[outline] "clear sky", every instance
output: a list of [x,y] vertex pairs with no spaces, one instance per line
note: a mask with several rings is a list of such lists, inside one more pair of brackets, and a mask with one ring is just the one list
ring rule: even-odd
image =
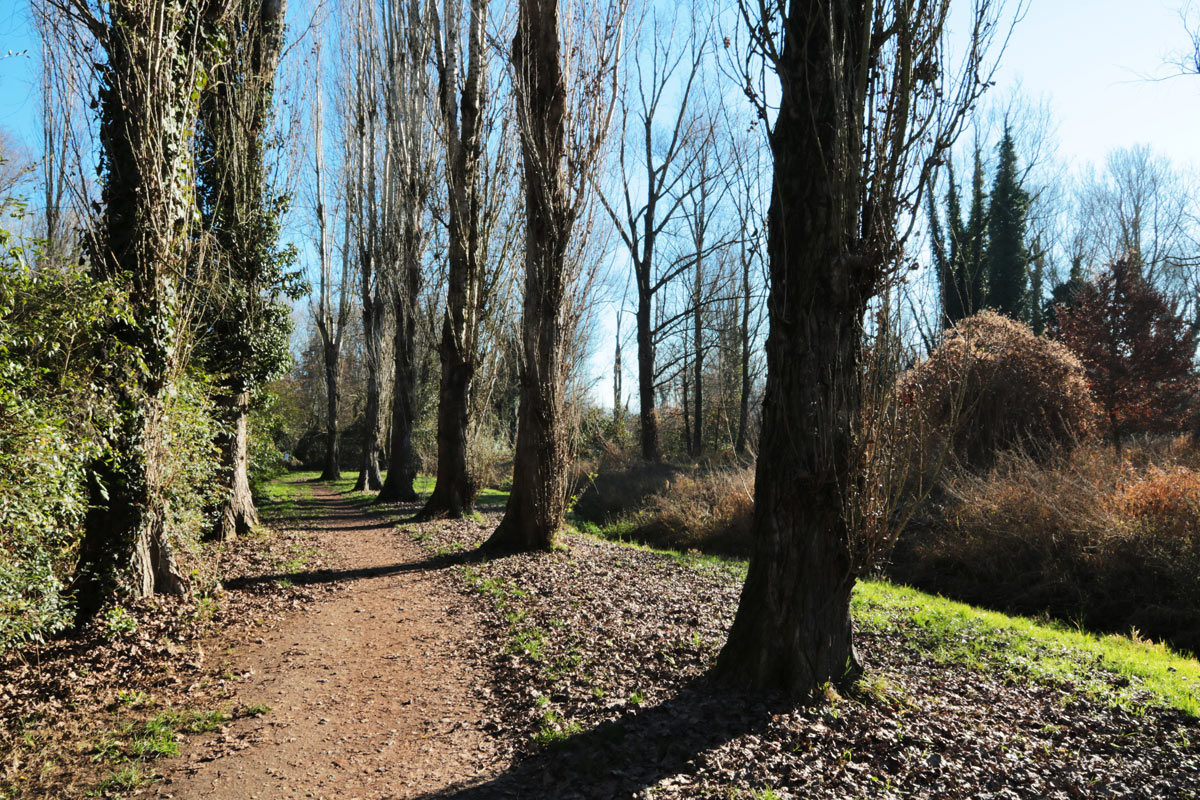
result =
[[[1146,143],[1181,165],[1200,165],[1197,133],[1200,129],[1200,77],[1188,76],[1157,80],[1180,72],[1165,62],[1190,49],[1190,40],[1180,13],[1186,0],[1032,0],[1027,13],[1014,31],[997,76],[996,92],[1003,95],[1018,86],[1032,100],[1046,99],[1058,127],[1059,155],[1075,164],[1101,161],[1111,149]],[[956,0],[964,8],[969,4]]]
[[[1031,99],[1047,98],[1058,124],[1060,155],[1076,162],[1099,161],[1111,148],[1147,142],[1181,164],[1200,163],[1197,133],[1200,129],[1200,77],[1182,77],[1155,82],[1146,78],[1166,76],[1173,71],[1163,64],[1172,55],[1189,49],[1189,39],[1179,13],[1186,0],[1032,0],[1026,18],[1018,25],[1002,63],[996,91],[1005,92],[1018,83]],[[27,0],[0,0],[0,124],[30,143],[36,143],[36,43],[30,31]],[[964,0],[954,0],[963,11],[970,5]],[[2,58],[9,51],[29,53]]]

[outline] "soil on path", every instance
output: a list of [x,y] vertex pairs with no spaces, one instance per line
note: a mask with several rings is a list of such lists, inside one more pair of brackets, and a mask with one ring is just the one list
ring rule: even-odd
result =
[[472,608],[411,538],[395,535],[391,520],[359,510],[353,500],[314,484],[314,498],[300,506],[311,513],[282,523],[306,528],[330,569],[281,577],[295,581],[341,584],[327,600],[294,615],[256,641],[234,645],[227,656],[237,674],[251,673],[236,692],[239,705],[270,707],[262,716],[235,721],[176,760],[155,763],[166,779],[155,789],[155,796],[180,800],[232,798],[239,800],[283,800],[287,798],[389,799],[426,795],[487,774],[496,760],[493,739],[482,731],[488,671],[463,646],[478,621]]

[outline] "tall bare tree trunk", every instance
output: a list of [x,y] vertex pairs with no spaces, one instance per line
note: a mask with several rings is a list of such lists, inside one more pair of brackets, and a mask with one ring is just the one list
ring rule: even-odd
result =
[[326,481],[341,480],[339,449],[339,425],[338,421],[340,393],[339,383],[340,361],[340,343],[327,342],[323,345],[325,381],[327,397],[325,426],[326,430],[326,442],[324,464],[319,480]]
[[[642,457],[650,462],[662,460],[661,437],[655,395],[655,351],[652,318],[652,294],[639,290],[637,308],[635,314],[638,372],[640,437]],[[642,279],[639,275],[639,288]]]
[[855,577],[842,494],[852,473],[851,426],[858,409],[859,324],[868,298],[856,269],[862,151],[861,138],[863,89],[857,69],[865,55],[862,35],[870,20],[862,3],[837,1],[818,12],[802,2],[791,2],[779,70],[784,79],[778,120],[770,138],[775,167],[767,225],[771,280],[769,303],[768,373],[755,487],[754,549],[736,617],[716,668],[718,675],[741,686],[782,689],[794,695],[812,696],[826,681],[843,687],[862,671],[853,642],[849,605]]
[[740,382],[738,426],[735,441],[735,452],[740,456],[744,456],[748,450],[747,431],[749,420],[751,385],[751,334],[750,325],[752,290],[750,280],[750,260],[743,247],[742,260],[742,292],[741,317],[739,329],[740,351]]
[[995,30],[995,7],[986,0],[972,5],[973,31],[958,74],[927,65],[942,64],[947,5],[851,0],[791,1],[755,6],[757,46],[781,81],[778,117],[770,136],[774,165],[767,245],[771,281],[768,300],[767,376],[757,471],[753,552],[739,607],[715,669],[718,678],[745,687],[781,690],[796,697],[816,697],[827,683],[845,687],[862,671],[854,645],[849,607],[856,577],[885,544],[889,525],[870,524],[865,516],[880,483],[864,470],[872,451],[854,446],[861,405],[862,325],[868,302],[904,270],[901,213],[919,207],[931,175],[953,143],[963,118],[991,78],[982,55]]
[[419,3],[408,0],[383,0],[381,5],[385,52],[385,76],[387,161],[384,196],[386,241],[384,251],[395,256],[387,258],[387,280],[395,325],[393,346],[394,372],[389,469],[376,503],[414,502],[418,499],[414,486],[419,461],[413,445],[413,430],[417,421],[418,363],[417,330],[424,251],[426,245],[425,214],[434,173],[430,123],[432,98],[429,59],[432,48],[435,10],[432,2]]
[[[339,385],[341,350],[349,311],[348,290],[350,265],[349,252],[349,214],[345,214],[345,228],[343,236],[341,278],[340,283],[335,287],[333,281],[331,239],[329,228],[330,219],[325,200],[324,176],[325,170],[323,137],[324,127],[321,87],[318,81],[314,107],[314,170],[316,198],[316,213],[319,236],[320,279],[317,305],[313,314],[321,339],[326,393],[326,442],[323,466],[320,481],[338,481],[341,476],[339,452]],[[319,72],[321,55],[318,41],[316,64]]]
[[513,484],[504,516],[486,545],[500,549],[546,549],[552,546],[565,512],[567,496],[567,450],[563,409],[565,393],[565,359],[562,318],[566,287],[566,256],[574,214],[568,203],[563,161],[566,153],[565,130],[565,88],[560,61],[558,0],[519,0],[518,28],[512,47],[525,176],[527,222],[520,390]]
[[[395,323],[394,346],[395,371],[389,468],[376,502],[414,502],[419,498],[413,486],[417,473],[417,457],[413,442],[413,431],[416,420],[417,362],[415,307],[410,307],[403,298],[396,298],[393,304],[399,315]],[[416,280],[410,279],[409,290],[414,298],[417,290]]]
[[467,456],[470,394],[476,368],[483,272],[481,260],[480,179],[479,170],[484,144],[481,133],[484,80],[485,36],[488,0],[471,0],[470,5],[466,78],[460,96],[456,97],[458,78],[458,0],[447,2],[444,42],[439,56],[440,75],[439,98],[447,144],[448,212],[448,294],[440,347],[441,372],[437,419],[437,466],[435,488],[417,518],[460,517],[472,511],[478,488],[470,472]]
[[367,357],[367,380],[361,460],[354,491],[376,491],[383,487],[379,459],[381,447],[381,388],[380,374],[383,328],[385,322],[381,298],[373,293],[364,292],[363,300],[364,340]]

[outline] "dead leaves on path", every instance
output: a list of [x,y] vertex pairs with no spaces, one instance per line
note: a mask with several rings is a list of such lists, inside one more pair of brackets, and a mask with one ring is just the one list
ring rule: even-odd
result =
[[[0,797],[49,798],[83,797],[110,774],[131,767],[153,775],[153,763],[126,763],[119,747],[106,753],[103,743],[122,739],[122,733],[169,709],[224,709],[237,715],[229,700],[234,688],[245,676],[229,672],[224,643],[258,639],[286,614],[336,589],[336,585],[287,586],[285,582],[265,581],[250,591],[220,591],[194,602],[156,596],[123,606],[118,613],[98,617],[80,634],[0,657]],[[251,577],[277,575],[279,567],[310,547],[307,532],[280,526],[271,533],[218,546],[218,574]]]

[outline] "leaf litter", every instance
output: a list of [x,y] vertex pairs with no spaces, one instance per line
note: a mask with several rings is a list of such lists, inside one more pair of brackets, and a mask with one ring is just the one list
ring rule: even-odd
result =
[[[1128,708],[1112,706],[1064,687],[1030,682],[941,663],[898,626],[872,626],[856,635],[868,675],[850,698],[831,693],[821,705],[799,705],[778,696],[744,694],[713,684],[707,677],[737,609],[741,571],[567,533],[557,551],[469,560],[458,568],[463,591],[477,596],[488,626],[475,641],[476,656],[489,662],[494,678],[488,729],[512,763],[499,777],[436,796],[460,798],[552,797],[559,798],[909,798],[1200,798],[1200,722],[1177,711],[1148,704]],[[468,521],[402,526],[399,535],[417,538],[431,551],[469,553],[489,535],[495,517],[481,524]]]

